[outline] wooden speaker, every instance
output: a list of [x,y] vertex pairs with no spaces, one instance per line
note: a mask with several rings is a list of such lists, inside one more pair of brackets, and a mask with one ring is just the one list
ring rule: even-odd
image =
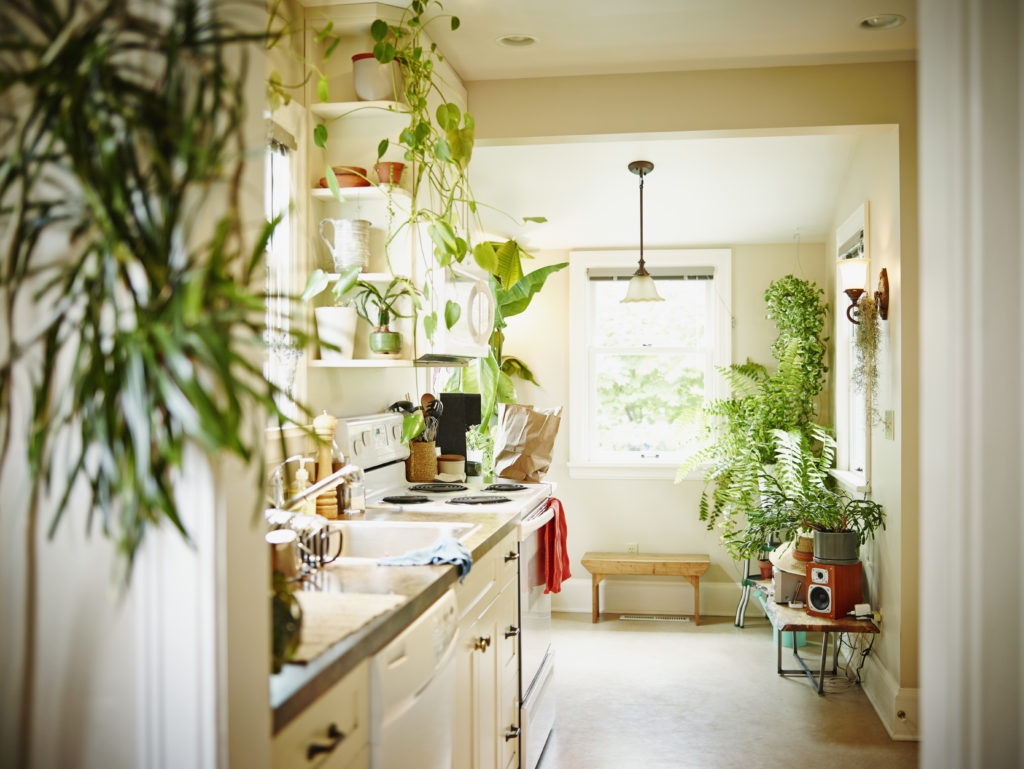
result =
[[810,615],[834,619],[846,616],[862,600],[863,582],[862,566],[860,562],[853,564],[824,564],[813,562],[807,564],[807,600],[806,611]]

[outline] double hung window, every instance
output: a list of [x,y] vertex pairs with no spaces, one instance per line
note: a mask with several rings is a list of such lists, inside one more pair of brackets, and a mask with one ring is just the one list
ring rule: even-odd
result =
[[670,477],[681,462],[694,451],[701,407],[706,400],[724,395],[724,383],[716,367],[728,365],[731,358],[731,252],[725,249],[656,251],[644,256],[663,302],[622,303],[628,279],[636,267],[636,252],[576,251],[570,257],[571,307],[571,449],[570,470],[574,477]]

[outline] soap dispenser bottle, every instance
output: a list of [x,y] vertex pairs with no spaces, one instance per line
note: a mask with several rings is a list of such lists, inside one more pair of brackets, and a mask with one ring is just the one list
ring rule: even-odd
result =
[[[300,493],[307,490],[310,486],[309,475],[306,469],[306,463],[310,459],[303,456],[300,460],[300,466],[296,473],[296,493]],[[300,509],[301,513],[307,515],[316,515],[316,500],[312,496],[303,500]]]

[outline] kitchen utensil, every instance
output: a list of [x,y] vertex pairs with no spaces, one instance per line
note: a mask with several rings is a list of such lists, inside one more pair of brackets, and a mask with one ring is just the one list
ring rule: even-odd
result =
[[424,422],[425,424],[423,433],[425,441],[433,442],[436,436],[439,422],[438,418],[432,415],[425,417]]
[[289,580],[297,577],[300,569],[298,535],[290,529],[277,529],[267,533],[264,538],[271,548],[271,557],[272,571],[280,574]]

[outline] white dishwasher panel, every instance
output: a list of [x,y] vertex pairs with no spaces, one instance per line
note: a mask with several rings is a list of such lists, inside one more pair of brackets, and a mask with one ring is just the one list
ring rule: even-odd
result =
[[449,590],[388,645],[372,658],[370,665],[370,765],[372,769],[450,769],[452,762],[456,682],[454,649],[457,632],[458,612],[453,590]]

